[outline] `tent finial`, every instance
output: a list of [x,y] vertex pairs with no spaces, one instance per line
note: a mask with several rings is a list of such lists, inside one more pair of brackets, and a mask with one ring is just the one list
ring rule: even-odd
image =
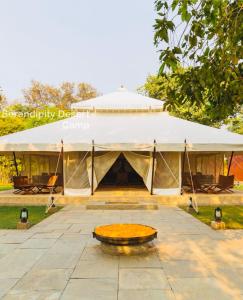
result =
[[127,90],[123,84],[122,83],[118,89],[119,92],[123,92],[127,91]]

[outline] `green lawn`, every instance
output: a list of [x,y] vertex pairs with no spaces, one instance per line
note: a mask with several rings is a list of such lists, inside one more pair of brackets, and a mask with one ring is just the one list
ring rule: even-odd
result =
[[0,191],[3,191],[13,189],[13,185],[11,184],[7,184],[9,185],[0,185]]
[[239,190],[242,191],[243,189],[243,184],[239,184],[241,185],[235,185],[234,188],[235,190]]
[[[23,206],[0,206],[0,229],[16,229],[16,225],[19,220],[20,211],[22,207]],[[28,209],[29,213],[29,222],[33,225],[37,224],[38,223],[47,217],[51,215],[49,214],[45,214],[46,206],[24,206]],[[63,207],[58,207],[58,210],[62,208]]]
[[[220,206],[222,210],[223,215],[223,219],[221,219],[225,222],[227,230],[228,229],[243,229],[243,206]],[[210,221],[214,220],[214,210],[217,206],[203,206],[199,207],[199,214],[193,213],[191,214],[205,224],[210,225]],[[187,207],[180,207],[186,211],[187,211]]]

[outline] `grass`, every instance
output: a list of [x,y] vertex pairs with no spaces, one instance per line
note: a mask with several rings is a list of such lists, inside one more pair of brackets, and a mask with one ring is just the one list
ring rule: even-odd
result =
[[[22,206],[0,206],[0,229],[16,229],[17,222],[19,221],[20,209],[21,211]],[[38,223],[47,217],[51,215],[52,214],[45,214],[46,206],[24,206],[28,209],[29,215],[29,222],[33,225],[37,224]],[[58,207],[58,210],[62,208],[63,207]]]
[[8,184],[6,185],[0,185],[0,191],[10,190],[13,189],[13,185],[12,184]]
[[243,184],[239,184],[241,185],[235,185],[234,188],[235,190],[239,190],[242,191],[243,189]]
[[[243,206],[221,206],[223,215],[222,221],[224,221],[227,229],[243,229]],[[193,216],[202,222],[208,225],[210,225],[211,220],[214,220],[214,210],[217,206],[202,206],[200,207],[199,208],[199,214],[193,213],[191,213]],[[187,207],[181,207],[186,211],[187,211]]]

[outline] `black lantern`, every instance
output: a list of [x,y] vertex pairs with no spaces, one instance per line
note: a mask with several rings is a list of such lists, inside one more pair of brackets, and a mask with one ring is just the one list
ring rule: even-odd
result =
[[219,207],[217,207],[214,212],[215,221],[217,222],[221,222],[222,220],[222,209]]
[[53,195],[52,197],[51,195],[50,200],[50,207],[55,207],[54,200],[55,200]]
[[188,206],[189,208],[193,208],[192,197],[190,197],[188,202]]
[[28,219],[28,209],[26,208],[22,208],[20,212],[20,219],[21,223],[27,223]]

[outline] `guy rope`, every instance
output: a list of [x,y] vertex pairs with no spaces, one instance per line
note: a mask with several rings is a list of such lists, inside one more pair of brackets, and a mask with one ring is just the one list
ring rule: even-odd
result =
[[185,152],[187,159],[189,171],[191,183],[193,195],[191,198],[192,199],[192,203],[193,209],[197,212],[195,213],[199,213],[198,207],[195,195],[196,193],[194,185],[193,180],[191,169],[190,161],[189,156],[189,154],[187,150],[187,144],[185,141]]

